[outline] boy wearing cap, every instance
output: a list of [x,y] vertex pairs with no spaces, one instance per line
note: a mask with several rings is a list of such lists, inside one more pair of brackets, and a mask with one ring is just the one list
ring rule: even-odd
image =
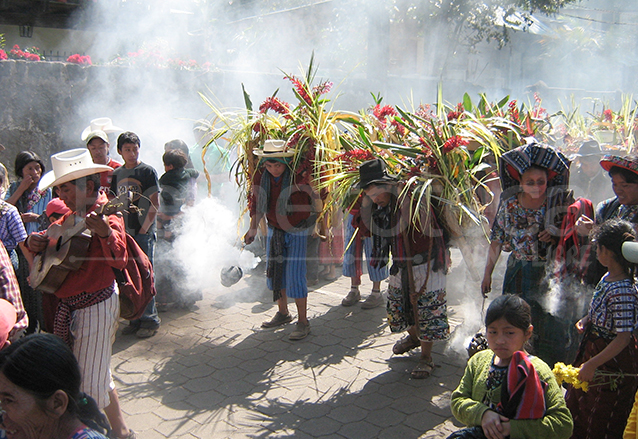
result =
[[[130,191],[133,195],[133,202],[141,211],[143,215],[123,213],[127,231],[136,241],[153,264],[154,249],[156,238],[156,217],[159,204],[159,186],[158,177],[155,169],[139,160],[139,153],[141,145],[140,139],[135,133],[128,131],[119,135],[117,142],[117,150],[124,160],[124,165],[113,172],[111,183],[111,191],[119,196]],[[122,335],[136,334],[138,338],[148,338],[156,334],[160,326],[161,321],[157,312],[155,297],[150,302],[141,318],[130,322],[129,326],[124,329]]]
[[[108,136],[103,130],[96,130],[89,133],[86,139],[86,144],[94,163],[108,166],[114,169],[121,167],[120,163],[110,158],[109,153],[109,141]],[[109,193],[111,186],[111,178],[114,171],[106,171],[101,173],[100,174],[100,189]]]
[[[448,257],[444,230],[439,226],[432,206],[411,205],[410,196],[399,199],[403,184],[387,172],[385,162],[379,158],[361,163],[359,170],[360,186],[367,198],[362,204],[360,213],[363,222],[371,232],[373,245],[372,256],[372,265],[378,268],[386,266],[392,253],[388,292],[388,323],[392,332],[407,331],[407,335],[393,345],[393,353],[398,355],[408,352],[417,347],[421,347],[421,357],[411,373],[412,378],[421,379],[429,377],[435,368],[431,354],[434,341],[445,340],[449,337],[449,326],[447,317],[446,276]],[[410,213],[415,210],[420,211],[417,221]]]
[[267,285],[273,292],[273,300],[277,302],[278,310],[272,319],[263,323],[262,328],[272,328],[290,323],[294,317],[288,312],[287,297],[294,298],[298,314],[296,329],[288,336],[292,340],[304,339],[310,332],[310,326],[307,317],[307,303],[306,258],[308,230],[315,222],[311,215],[313,200],[320,200],[315,192],[306,181],[307,177],[306,172],[296,175],[290,166],[295,151],[286,151],[285,142],[277,140],[266,140],[263,149],[257,149],[252,152],[261,159],[260,166],[254,177],[252,189],[249,197],[250,227],[244,237],[244,243],[249,244],[254,241],[260,221],[265,217],[268,225],[267,248]]

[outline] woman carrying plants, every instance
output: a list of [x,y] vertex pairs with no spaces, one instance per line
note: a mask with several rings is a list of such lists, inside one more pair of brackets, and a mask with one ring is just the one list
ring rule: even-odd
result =
[[[622,438],[624,428],[631,410],[638,383],[638,379],[635,375],[638,371],[638,349],[632,332],[638,322],[638,289],[635,283],[635,265],[623,257],[623,243],[636,241],[636,233],[629,222],[612,218],[592,230],[591,237],[597,248],[597,259],[608,270],[596,287],[588,313],[576,325],[579,332],[585,334],[574,365],[580,366],[579,379],[590,383],[588,392],[573,387],[569,388],[566,396],[567,404],[574,418],[574,439],[603,439]],[[597,383],[594,379],[597,370],[620,375],[619,381]]]
[[[44,161],[35,153],[30,151],[22,151],[16,155],[14,171],[19,180],[10,185],[5,197],[7,202],[16,206],[20,214],[28,235],[46,229],[48,225],[48,219],[46,215],[46,208],[48,203],[52,198],[52,192],[50,188],[40,191],[37,186],[45,170]],[[44,323],[42,307],[42,298],[41,293],[32,289],[27,280],[30,268],[29,264],[22,247],[18,247],[12,257],[25,308],[29,317],[29,326],[26,332],[27,334],[35,332],[38,326],[42,327]]]
[[532,309],[532,319],[536,325],[538,337],[533,344],[537,354],[551,365],[556,361],[561,361],[565,351],[567,327],[543,309],[548,286],[546,280],[546,265],[552,248],[558,241],[561,223],[566,209],[573,201],[573,196],[564,189],[568,186],[569,162],[561,153],[546,145],[532,143],[515,149],[503,155],[500,164],[502,192],[500,205],[492,229],[490,246],[481,288],[485,296],[491,291],[492,274],[502,251],[510,252],[503,283],[503,294],[517,294],[529,303]]
[[541,438],[566,439],[571,435],[573,426],[572,419],[554,375],[546,363],[539,358],[528,354],[525,349],[533,331],[530,306],[518,296],[503,295],[496,298],[488,308],[485,319],[489,349],[479,352],[470,359],[459,385],[452,395],[451,407],[454,417],[469,427],[450,435],[448,439],[503,439],[507,437],[536,439]]

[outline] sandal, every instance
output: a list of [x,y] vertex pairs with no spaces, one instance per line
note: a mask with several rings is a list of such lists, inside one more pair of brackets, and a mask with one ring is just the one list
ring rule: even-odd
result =
[[410,351],[415,348],[420,347],[420,341],[413,339],[411,335],[409,334],[404,337],[395,343],[392,349],[394,354],[399,355]]
[[432,360],[428,360],[421,358],[414,369],[412,371],[410,376],[414,379],[426,379],[431,375],[433,371],[435,366]]

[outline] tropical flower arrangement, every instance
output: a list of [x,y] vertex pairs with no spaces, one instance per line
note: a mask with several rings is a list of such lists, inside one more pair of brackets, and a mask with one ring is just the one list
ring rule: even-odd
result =
[[591,387],[598,386],[609,385],[611,390],[615,391],[622,382],[624,377],[629,376],[638,376],[638,374],[627,374],[597,370],[594,374],[594,380],[591,382],[586,382],[580,381],[578,377],[580,369],[570,365],[566,365],[561,362],[559,362],[554,365],[553,372],[559,386],[564,382],[573,385],[574,388],[581,389],[586,393]]
[[628,154],[634,152],[638,139],[638,106],[631,95],[623,95],[620,109],[616,111],[604,104],[600,112],[595,111],[584,116],[581,112],[579,106],[572,100],[570,109],[563,108],[555,114],[550,116],[554,125],[557,129],[555,139],[562,144],[562,149],[566,152],[576,152],[581,141],[590,137],[594,137],[608,150],[624,152]]
[[[277,92],[267,98],[255,110],[249,94],[244,89],[245,110],[222,110],[204,95],[200,94],[212,111],[210,122],[211,141],[204,148],[219,140],[225,141],[227,148],[235,153],[237,157],[232,169],[236,182],[242,189],[244,202],[250,202],[252,191],[252,179],[259,165],[259,159],[253,154],[253,150],[259,148],[266,139],[279,139],[286,140],[286,148],[294,153],[291,164],[297,184],[310,184],[318,191],[329,188],[328,177],[336,172],[338,164],[335,159],[342,152],[340,141],[338,122],[345,119],[356,119],[358,115],[345,112],[335,112],[329,106],[330,100],[325,97],[331,90],[333,83],[323,80],[314,86],[316,70],[312,58],[310,64],[302,77],[284,73],[284,79],[291,83],[293,95],[296,99],[294,105],[277,97]],[[320,219],[326,218],[328,228],[331,214],[335,207],[330,189],[323,191],[325,201],[323,210],[320,214]],[[246,203],[244,212],[251,207]]]

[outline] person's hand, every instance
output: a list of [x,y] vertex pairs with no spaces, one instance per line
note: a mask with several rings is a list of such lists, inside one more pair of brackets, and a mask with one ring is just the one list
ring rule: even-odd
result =
[[94,212],[90,212],[86,217],[86,225],[89,230],[95,235],[102,238],[107,238],[112,232],[105,215],[99,215]]
[[18,187],[18,192],[19,190],[22,194],[23,193],[33,184],[37,182],[37,181],[33,176],[27,175],[22,179]]
[[39,215],[35,213],[31,212],[25,212],[27,213],[23,213],[20,215],[23,222],[23,223],[32,222],[36,222],[39,217]]
[[[506,428],[503,424],[506,422],[509,424],[508,419],[491,410],[487,410],[484,414],[481,421],[481,425],[484,433],[488,439],[505,439],[509,433],[509,425]],[[508,431],[506,435],[504,430],[507,428]]]
[[582,236],[587,236],[594,226],[594,221],[585,215],[581,215],[576,222],[575,225],[577,233]]
[[27,238],[26,243],[27,248],[33,252],[38,253],[44,251],[47,247],[49,243],[49,239],[47,236],[36,234],[32,234]]
[[254,240],[257,233],[257,229],[252,229],[252,228],[248,230],[244,237],[244,242],[247,246],[248,245],[255,241]]
[[481,292],[484,297],[487,297],[491,291],[491,280],[492,282],[491,276],[486,275],[483,280],[481,284]]
[[586,325],[588,321],[588,316],[584,317],[577,322],[576,322],[575,326],[579,334],[581,334],[584,332],[585,328]]
[[593,381],[594,376],[596,369],[589,361],[586,361],[581,367],[579,372],[578,377],[580,381],[590,382]]
[[544,242],[548,242],[552,241],[552,236],[549,231],[545,229],[545,230],[540,231],[538,234],[538,240]]

